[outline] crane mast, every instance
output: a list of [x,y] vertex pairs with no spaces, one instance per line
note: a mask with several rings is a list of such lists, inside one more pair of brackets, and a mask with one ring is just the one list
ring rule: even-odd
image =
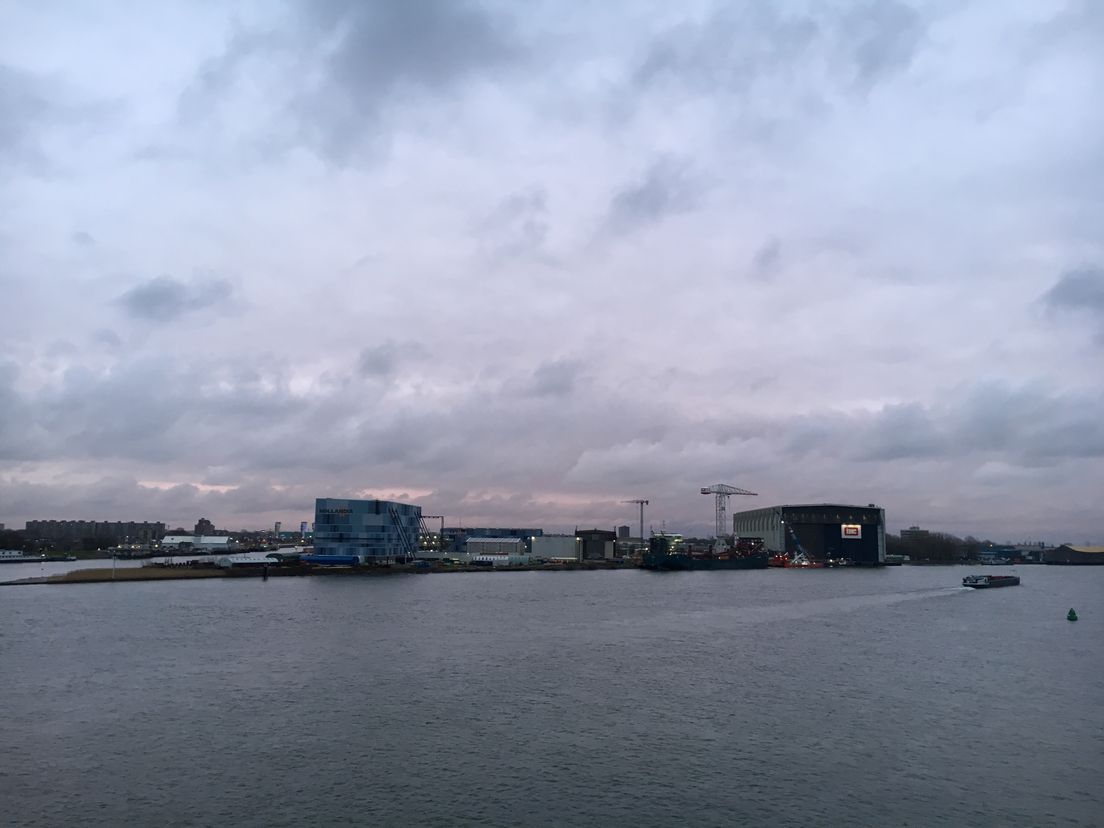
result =
[[624,501],[621,502],[626,503],[630,503],[639,505],[640,513],[639,519],[640,521],[640,535],[641,543],[644,544],[644,535],[643,531],[644,519],[644,506],[649,504],[649,499],[642,499],[638,498]]
[[711,486],[701,488],[700,492],[704,495],[713,494],[715,498],[716,517],[715,536],[718,540],[729,534],[727,530],[727,519],[726,515],[728,498],[733,495],[757,496],[757,493],[725,484],[715,484]]

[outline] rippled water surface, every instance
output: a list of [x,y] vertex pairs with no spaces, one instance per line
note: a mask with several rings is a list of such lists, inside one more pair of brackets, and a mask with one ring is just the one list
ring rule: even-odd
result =
[[[1104,819],[1100,772],[1104,759],[1104,568],[1021,567],[1019,588],[973,592],[956,586],[971,569],[902,567],[878,571],[844,570],[664,574],[642,572],[498,573],[0,587],[0,745],[0,822],[16,825],[479,825],[483,826],[860,825],[1101,825]],[[1082,615],[1076,624],[1064,620],[1071,605]]]

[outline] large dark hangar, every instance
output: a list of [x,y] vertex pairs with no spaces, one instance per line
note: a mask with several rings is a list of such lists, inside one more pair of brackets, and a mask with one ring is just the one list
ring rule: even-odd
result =
[[768,550],[773,554],[783,554],[790,557],[803,552],[812,561],[821,562],[833,559],[845,559],[859,565],[877,566],[885,563],[885,510],[872,504],[866,507],[840,504],[801,504],[776,506],[733,513],[733,534],[737,537],[757,537],[763,539]]

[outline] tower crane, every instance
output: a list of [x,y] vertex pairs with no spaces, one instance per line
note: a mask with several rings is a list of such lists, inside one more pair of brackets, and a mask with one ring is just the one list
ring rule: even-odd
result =
[[641,543],[644,544],[644,535],[643,531],[644,519],[644,506],[649,504],[649,499],[641,499],[634,499],[622,501],[622,503],[630,503],[639,505],[640,513],[640,535]]
[[715,484],[708,487],[702,487],[700,491],[702,495],[715,494],[716,520],[716,530],[715,535],[718,540],[731,533],[727,531],[726,511],[728,498],[733,495],[757,496],[757,493],[725,484]]

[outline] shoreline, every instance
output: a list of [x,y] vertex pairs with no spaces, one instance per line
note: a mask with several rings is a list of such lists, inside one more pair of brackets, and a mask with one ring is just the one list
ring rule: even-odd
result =
[[211,567],[193,567],[179,565],[108,569],[91,568],[74,570],[65,573],[1,582],[0,586],[21,586],[181,580],[200,580],[218,578],[354,577],[381,577],[406,574],[426,575],[430,574],[547,571],[554,572],[638,569],[643,567],[633,564],[615,564],[596,561],[563,565],[528,565],[489,567],[458,566],[454,567],[421,567],[402,565],[386,567],[331,567],[277,566],[222,569]]
[[[425,566],[399,565],[371,567],[326,567],[294,565],[222,569],[210,566],[200,567],[178,564],[115,568],[96,568],[78,569],[64,573],[0,582],[0,586],[17,586],[184,580],[202,580],[218,578],[247,578],[324,577],[382,577],[407,574],[423,575],[504,572],[563,572],[644,569],[641,564],[591,561],[560,564],[528,564],[495,567],[469,566]],[[894,568],[901,565],[930,567],[989,566],[973,562],[901,562],[873,568]],[[1006,564],[1012,566],[1028,564]]]

